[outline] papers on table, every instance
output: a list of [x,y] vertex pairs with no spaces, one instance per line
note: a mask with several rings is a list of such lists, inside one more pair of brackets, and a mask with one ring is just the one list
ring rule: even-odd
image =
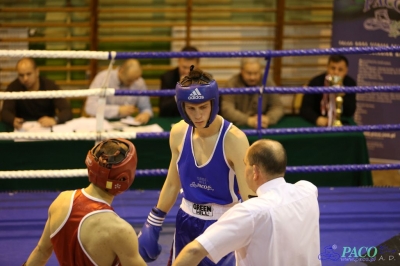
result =
[[[53,126],[53,132],[90,132],[97,131],[96,127],[97,123],[96,118],[79,117],[81,118],[76,118],[66,122],[67,123]],[[113,130],[113,128],[107,120],[103,120],[103,127],[102,127],[104,131],[109,131]]]
[[[51,132],[51,128],[49,127],[42,127],[39,122],[35,121],[26,121],[28,122],[24,122],[22,126],[19,130],[17,129],[14,130],[14,132],[36,132],[34,133],[41,132]],[[15,139],[14,141],[18,142],[33,141],[37,141],[39,140],[25,139]]]
[[128,117],[121,119],[120,122],[130,125],[137,126],[141,125],[141,122],[137,121],[136,121],[134,117]]
[[15,132],[51,132],[51,128],[49,127],[42,127],[39,122],[35,121],[28,121],[23,123],[21,129],[17,130],[16,128],[14,131]]
[[[56,125],[50,128],[41,127],[39,123],[35,121],[24,122],[22,128],[19,130],[15,130],[15,132],[56,132],[60,133],[75,132],[97,132],[97,122],[95,118],[80,117],[82,118],[76,118],[66,122],[65,124]],[[158,124],[154,124],[141,126],[130,126],[128,125],[138,123],[133,119],[128,119],[124,118],[119,121],[111,122],[104,120],[103,121],[102,131],[109,132],[136,132],[140,133],[149,132],[149,133],[154,132],[154,133],[163,132],[163,130]],[[30,141],[32,140],[26,139],[17,139],[14,141]]]

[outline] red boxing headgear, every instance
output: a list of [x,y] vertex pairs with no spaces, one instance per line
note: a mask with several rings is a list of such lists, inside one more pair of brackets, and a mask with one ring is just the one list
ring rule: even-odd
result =
[[[135,147],[130,141],[120,138],[115,139],[111,139],[103,141],[90,150],[87,155],[85,162],[87,166],[89,181],[99,187],[106,190],[108,192],[113,195],[117,195],[123,192],[129,188],[133,182],[137,165],[137,156]],[[109,142],[113,142],[118,146],[113,154],[105,154],[103,145],[108,145]],[[122,149],[121,145],[126,146],[126,149]]]

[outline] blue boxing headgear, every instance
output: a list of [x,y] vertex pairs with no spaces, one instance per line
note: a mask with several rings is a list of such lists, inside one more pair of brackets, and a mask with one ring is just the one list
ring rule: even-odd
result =
[[184,103],[187,102],[195,104],[203,103],[211,100],[211,111],[210,116],[205,127],[206,129],[213,122],[219,110],[219,95],[218,86],[215,80],[211,76],[210,74],[197,70],[193,70],[193,65],[190,72],[188,77],[187,75],[182,81],[177,83],[176,88],[176,96],[177,106],[180,113],[185,122],[194,127],[195,127],[193,123],[188,116],[185,111],[184,107]]

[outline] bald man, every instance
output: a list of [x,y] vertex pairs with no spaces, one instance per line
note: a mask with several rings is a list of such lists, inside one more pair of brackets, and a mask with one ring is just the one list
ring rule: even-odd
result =
[[[139,109],[139,113],[135,118],[139,123],[146,124],[153,115],[151,103],[148,96],[106,96],[105,119],[112,119],[123,118],[128,116],[132,116],[137,108]],[[107,87],[111,88],[129,90],[147,90],[145,82],[142,77],[142,70],[139,61],[135,59],[128,59],[119,67],[111,71],[108,82]],[[86,101],[85,106],[85,112],[90,116],[96,116],[98,96],[89,96]],[[107,76],[107,70],[103,70],[96,75],[89,88],[101,88]]]
[[[2,121],[18,130],[22,127],[24,121],[38,121],[42,127],[50,127],[58,123],[62,123],[71,119],[72,119],[72,112],[69,102],[64,98],[51,98],[49,99],[14,100],[5,100],[1,114]],[[19,77],[9,84],[6,91],[11,92],[37,91],[58,90],[60,89],[54,82],[45,78],[41,77],[38,69],[34,60],[30,58],[22,58],[17,62],[16,69]]]
[[258,197],[250,199],[234,206],[222,215],[217,222],[212,225],[202,234],[184,248],[177,258],[173,266],[196,265],[206,256],[216,263],[228,253],[235,251],[236,265],[243,266],[278,266],[287,265],[310,266],[318,266],[322,264],[318,257],[320,250],[319,221],[319,210],[317,198],[318,193],[316,187],[308,181],[300,181],[294,184],[285,183],[284,175],[287,161],[285,149],[280,143],[272,140],[263,139],[255,142],[247,150],[244,160],[246,181],[250,189],[257,193]]
[[[252,128],[257,128],[258,126],[257,114],[258,110],[258,94],[238,94],[230,95],[226,94],[221,96],[221,114],[224,118],[238,126],[246,126]],[[256,87],[262,85],[262,75],[263,71],[260,59],[256,58],[243,58],[241,61],[241,68],[240,72],[229,79],[225,85],[226,88],[233,88]],[[274,125],[283,117],[284,113],[283,105],[278,94],[269,94],[263,94],[261,128],[266,128],[270,125]],[[266,86],[275,86],[274,82],[268,78]]]

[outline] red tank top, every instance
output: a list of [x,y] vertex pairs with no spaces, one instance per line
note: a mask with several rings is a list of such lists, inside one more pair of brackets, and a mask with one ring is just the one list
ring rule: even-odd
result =
[[[101,211],[99,212],[114,211],[112,207],[105,202],[90,196],[80,189],[75,191],[71,200],[69,213],[58,229],[50,236],[54,251],[60,265],[64,266],[77,265],[75,266],[86,265],[96,265],[94,261],[89,256],[81,244],[78,232],[82,221],[85,216],[89,217],[91,213]],[[120,265],[117,256],[112,265]]]

